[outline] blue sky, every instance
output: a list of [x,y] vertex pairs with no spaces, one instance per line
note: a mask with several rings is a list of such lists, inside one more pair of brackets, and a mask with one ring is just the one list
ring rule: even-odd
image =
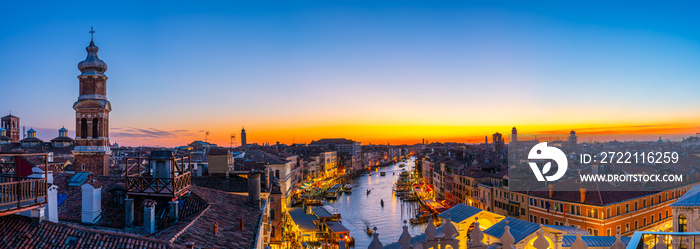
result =
[[[77,63],[85,58],[90,26],[94,26],[100,58],[108,64],[108,96],[114,108],[111,115],[112,140],[128,144],[183,144],[194,139],[203,139],[203,130],[211,130],[214,141],[227,144],[229,135],[245,124],[252,142],[267,142],[317,139],[324,136],[345,136],[368,142],[394,141],[403,136],[417,139],[423,136],[442,138],[507,132],[512,125],[550,128],[679,123],[694,128],[700,118],[700,33],[698,5],[678,2],[591,2],[557,1],[526,3],[519,1],[334,1],[269,2],[259,1],[186,2],[166,1],[147,3],[129,1],[112,3],[87,1],[70,3],[55,2],[31,3],[0,2],[0,81],[6,96],[0,99],[0,113],[12,111],[27,126],[53,131],[63,126],[74,130],[72,103],[77,99]],[[458,134],[446,134],[435,127],[463,127]],[[392,134],[393,127],[415,128],[415,133]],[[50,138],[56,134],[40,131],[39,137]]]

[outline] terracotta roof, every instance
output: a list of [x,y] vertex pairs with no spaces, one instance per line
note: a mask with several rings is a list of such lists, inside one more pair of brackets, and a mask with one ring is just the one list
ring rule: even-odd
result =
[[[261,209],[253,206],[249,203],[247,195],[229,193],[195,186],[191,188],[192,193],[202,198],[205,202],[209,204],[209,207],[196,216],[196,220],[192,219],[179,222],[175,229],[159,233],[153,236],[155,238],[171,240],[174,245],[183,245],[188,242],[195,242],[196,247],[207,248],[251,248],[256,237],[261,213]],[[178,236],[172,236],[178,231],[180,226],[189,226]],[[213,233],[214,223],[218,223],[219,231],[215,236]],[[240,222],[242,218],[244,225],[242,230],[240,227]]]
[[167,242],[160,240],[129,235],[101,231],[45,221],[39,224],[33,224],[30,218],[17,215],[6,216],[0,217],[0,229],[2,233],[0,236],[3,242],[3,247],[14,248],[173,248]]
[[202,187],[212,189],[228,192],[236,192],[247,193],[248,189],[247,184],[247,179],[240,177],[232,177],[228,179],[224,177],[212,176],[195,176],[191,178],[193,185]]

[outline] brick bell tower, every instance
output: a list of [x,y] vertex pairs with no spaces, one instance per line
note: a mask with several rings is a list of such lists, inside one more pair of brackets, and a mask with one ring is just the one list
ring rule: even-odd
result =
[[91,41],[87,49],[87,58],[78,64],[78,68],[82,73],[78,76],[79,82],[79,96],[77,102],[74,103],[73,108],[76,112],[76,130],[75,147],[73,151],[74,157],[74,164],[76,171],[88,171],[98,175],[109,175],[110,157],[111,151],[110,151],[108,134],[109,126],[109,113],[111,110],[111,105],[106,96],[106,85],[107,77],[104,73],[107,69],[107,64],[98,58],[97,53],[99,49],[94,43],[92,37],[94,31],[91,29]]

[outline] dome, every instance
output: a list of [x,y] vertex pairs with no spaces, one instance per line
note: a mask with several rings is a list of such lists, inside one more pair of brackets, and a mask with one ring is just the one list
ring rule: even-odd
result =
[[28,129],[28,133],[33,133],[36,131],[32,128],[31,127],[29,131]]
[[61,127],[63,128],[59,129],[59,132],[68,132],[68,131],[65,127]]
[[81,71],[82,75],[102,75],[107,69],[106,63],[98,58],[97,53],[100,47],[95,46],[94,41],[91,41],[88,47],[85,48],[88,53],[87,58],[78,64],[78,69]]

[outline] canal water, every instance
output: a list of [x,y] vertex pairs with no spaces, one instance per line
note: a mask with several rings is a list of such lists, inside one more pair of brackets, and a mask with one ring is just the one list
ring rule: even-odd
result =
[[[370,228],[377,227],[380,240],[384,245],[397,241],[402,232],[403,220],[408,220],[415,217],[416,211],[419,204],[415,202],[403,202],[392,191],[394,184],[403,170],[410,171],[415,167],[414,159],[407,161],[404,168],[399,167],[399,163],[376,169],[369,175],[364,175],[352,181],[353,193],[340,195],[337,200],[329,200],[326,204],[334,207],[341,214],[342,224],[350,230],[350,235],[355,238],[355,248],[367,248],[372,238],[366,234],[366,229],[367,224]],[[414,236],[425,231],[426,225],[412,226],[409,221],[408,225],[410,234]],[[380,171],[387,171],[386,176],[380,176]],[[366,189],[372,189],[370,195],[366,194]],[[384,199],[384,208],[379,202]]]

